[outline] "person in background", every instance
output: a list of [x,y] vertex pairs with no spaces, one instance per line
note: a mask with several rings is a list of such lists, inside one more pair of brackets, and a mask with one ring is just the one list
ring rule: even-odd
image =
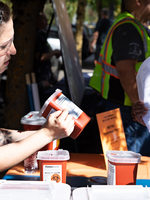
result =
[[51,48],[47,41],[47,31],[48,25],[46,15],[42,12],[41,11],[38,15],[37,22],[37,31],[36,38],[35,57],[35,63],[34,70],[35,72],[40,94],[41,102],[44,103],[43,98],[45,90],[54,85],[57,81],[57,80],[55,77],[51,68],[51,60],[53,56],[55,56],[57,60],[61,54],[60,50],[57,49],[53,50]]
[[[90,81],[90,85],[102,99],[101,100],[101,107],[103,111],[106,111],[117,108],[120,108],[123,123],[126,137],[128,150],[141,153],[141,154],[146,156],[150,156],[150,134],[148,130],[144,125],[141,118],[136,119],[132,114],[136,104],[138,104],[139,100],[136,81],[136,76],[137,72],[140,67],[142,62],[150,55],[150,39],[148,34],[147,29],[144,25],[150,20],[150,0],[122,0],[122,10],[121,14],[117,17],[110,29],[106,37],[105,43],[103,45],[96,65],[94,71],[93,75]],[[146,107],[141,114],[148,112],[147,111]]]
[[94,48],[95,50],[95,60],[97,60],[99,56],[100,51],[103,44],[108,31],[111,25],[111,20],[109,18],[109,10],[107,8],[103,8],[101,11],[101,19],[100,17],[98,21],[97,21],[95,29],[93,34],[93,38],[90,45],[90,51],[93,52],[94,52]]
[[[30,131],[20,132],[16,130],[9,130],[2,128],[0,130],[0,171],[5,170],[18,163],[22,161],[29,156],[43,147],[50,142],[58,138],[59,139],[69,136],[72,132],[74,128],[74,121],[67,111],[63,110],[64,111],[57,111],[50,115],[45,124],[40,130],[36,131]],[[11,57],[16,54],[16,49],[13,42],[14,36],[14,32],[12,16],[9,7],[5,4],[0,1],[0,74],[4,72],[7,68],[9,64]]]

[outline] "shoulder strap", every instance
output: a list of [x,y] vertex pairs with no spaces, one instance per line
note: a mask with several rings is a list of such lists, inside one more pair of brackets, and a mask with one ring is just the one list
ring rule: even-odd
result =
[[107,36],[106,38],[104,52],[104,61],[107,57],[108,49],[109,42],[113,33],[114,30],[120,25],[126,23],[134,23],[132,24],[136,25],[137,29],[138,27],[140,31],[140,34],[144,42],[145,53],[147,50],[147,46],[146,37],[144,33],[144,28],[138,21],[133,18],[129,17],[127,17],[119,21],[114,25],[112,27],[109,31]]

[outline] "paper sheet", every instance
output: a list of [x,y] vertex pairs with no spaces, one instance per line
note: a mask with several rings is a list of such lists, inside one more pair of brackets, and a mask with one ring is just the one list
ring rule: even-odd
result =
[[150,131],[150,57],[148,57],[142,64],[137,74],[136,80],[137,82],[138,91],[139,99],[144,102],[145,106],[148,108],[148,112],[147,113],[143,118],[144,121],[149,131]]

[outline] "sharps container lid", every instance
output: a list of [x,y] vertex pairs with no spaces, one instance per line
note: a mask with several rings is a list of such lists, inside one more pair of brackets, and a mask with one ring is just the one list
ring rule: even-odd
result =
[[115,163],[139,163],[141,160],[141,154],[130,151],[116,151],[110,150],[106,152],[106,155],[109,161]]
[[[39,112],[39,116],[44,116],[46,119],[50,113],[50,112],[52,108],[53,107],[49,107],[50,101],[51,103],[54,99],[54,103],[56,100],[58,95],[62,93],[62,90],[58,89],[56,89],[54,93],[47,99]],[[59,109],[57,110],[60,110],[60,107],[56,104],[58,106],[55,106]]]
[[28,113],[28,114],[21,118],[21,124],[32,125],[43,125],[46,121],[46,119],[44,117],[40,116],[39,115],[39,111],[32,111]]
[[40,151],[38,152],[37,157],[38,160],[55,160],[60,161],[69,160],[70,158],[69,152],[66,150],[58,149],[60,150],[54,150]]

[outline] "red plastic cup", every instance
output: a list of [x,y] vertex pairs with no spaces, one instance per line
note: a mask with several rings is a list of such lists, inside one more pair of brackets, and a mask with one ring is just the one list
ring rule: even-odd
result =
[[[46,119],[44,117],[40,116],[39,115],[39,111],[32,111],[30,112],[21,119],[21,123],[23,126],[24,130],[37,130],[41,128],[44,124],[46,121]],[[44,147],[43,146],[42,150],[58,150],[60,142],[61,141],[57,139],[57,140],[54,141],[48,144]]]
[[37,130],[41,128],[44,124],[46,121],[43,117],[39,117],[39,115],[38,117],[39,111],[32,111],[28,113],[28,114],[21,118],[21,123],[23,126],[24,130]]

